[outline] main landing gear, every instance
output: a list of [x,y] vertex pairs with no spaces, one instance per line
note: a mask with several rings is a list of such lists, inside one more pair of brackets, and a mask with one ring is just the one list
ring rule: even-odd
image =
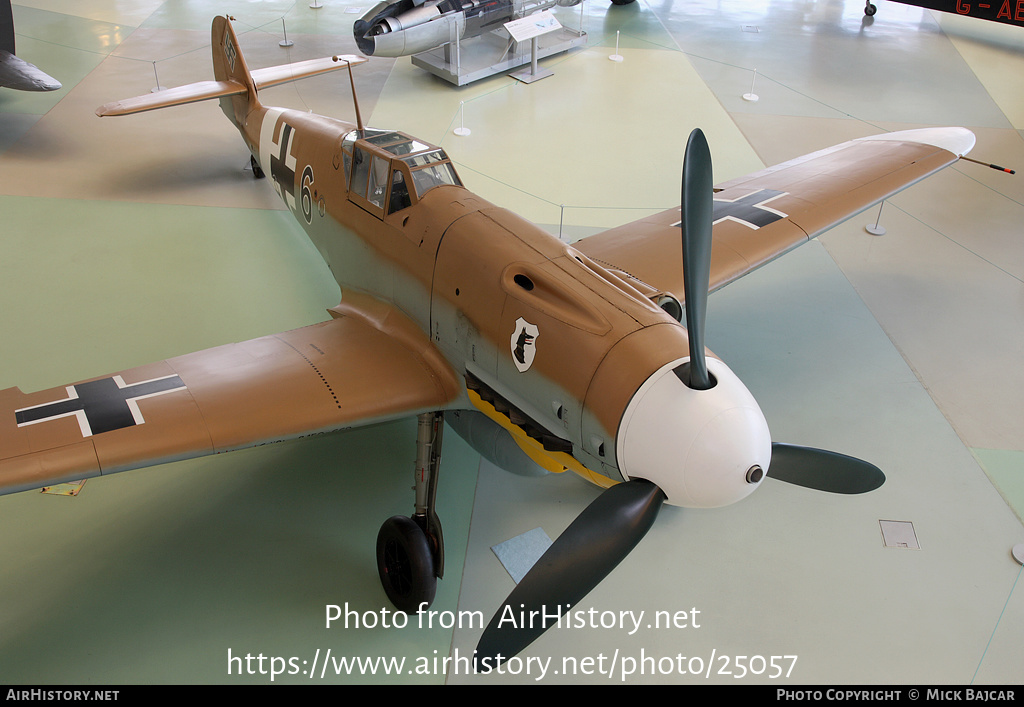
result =
[[265,177],[265,174],[255,156],[250,155],[250,164],[252,169],[253,175],[255,179],[261,179]]
[[431,605],[436,592],[437,579],[443,577],[444,563],[444,549],[442,529],[435,510],[435,506],[443,428],[443,412],[433,412],[418,415],[417,450],[415,470],[415,509],[412,517],[393,516],[382,525],[377,538],[377,563],[380,579],[387,596],[396,608],[407,613],[414,613],[420,610],[422,604]]

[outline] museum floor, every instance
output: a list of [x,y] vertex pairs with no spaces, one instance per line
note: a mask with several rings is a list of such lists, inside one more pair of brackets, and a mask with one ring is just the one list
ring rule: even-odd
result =
[[[488,619],[514,585],[489,547],[538,527],[555,538],[599,491],[571,475],[525,478],[497,471],[449,431],[439,499],[448,553],[430,627],[325,625],[326,605],[347,606],[365,620],[394,621],[376,574],[373,543],[382,520],[411,510],[415,422],[411,420],[90,480],[76,498],[29,493],[0,497],[0,683],[270,683],[270,657],[295,660],[273,682],[833,684],[1019,684],[1023,682],[1024,586],[1010,548],[1024,541],[1024,179],[962,162],[885,202],[882,238],[865,233],[876,208],[710,297],[708,345],[738,373],[761,403],[775,438],[865,457],[886,471],[888,483],[864,497],[831,496],[769,480],[751,498],[725,509],[691,511],[665,506],[651,534],[580,606],[599,619],[644,610],[641,628],[553,629],[524,652],[515,675],[466,676],[467,661],[480,634],[473,611]],[[246,148],[213,102],[102,121],[92,113],[102,103],[163,87],[209,79],[211,12],[232,14],[250,68],[356,50],[349,27],[371,4],[325,0],[317,11],[302,2],[114,0],[15,0],[18,54],[65,84],[52,95],[0,90],[0,388],[42,389],[164,358],[322,321],[340,295],[326,268],[267,183],[252,180]],[[858,0],[693,0],[612,6],[589,0],[584,8],[558,9],[563,24],[588,32],[589,46],[543,62],[555,75],[528,86],[502,75],[457,90],[401,59],[376,59],[355,71],[363,118],[443,145],[470,189],[572,240],[677,204],[682,150],[691,127],[707,131],[719,182],[854,137],[919,126],[962,125],[976,131],[978,159],[1024,169],[1024,31],[882,1],[872,22]],[[336,74],[264,91],[264,102],[352,119],[347,76]],[[884,547],[879,521],[911,522],[920,549]],[[335,660],[405,657],[400,675],[345,669]],[[689,612],[686,628],[654,628],[656,612]],[[769,678],[771,656],[797,656],[788,678]],[[283,16],[293,48],[280,48]],[[611,62],[617,34],[622,63]],[[462,119],[472,135],[453,135]]]

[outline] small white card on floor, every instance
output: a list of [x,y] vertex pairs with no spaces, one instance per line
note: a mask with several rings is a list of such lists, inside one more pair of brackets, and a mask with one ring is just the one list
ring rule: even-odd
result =
[[492,550],[514,581],[518,584],[521,580],[550,546],[552,542],[543,529],[539,527],[491,547]]

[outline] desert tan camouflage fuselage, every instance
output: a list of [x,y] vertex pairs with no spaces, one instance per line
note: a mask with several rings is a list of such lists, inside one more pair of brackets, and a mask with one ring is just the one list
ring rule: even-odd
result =
[[[258,89],[364,61],[356,57],[335,57],[249,72],[227,19],[216,18],[212,31],[215,80],[102,106],[100,116],[129,113],[216,98],[269,180],[318,249],[343,290],[330,321],[294,331],[203,351],[70,386],[26,394],[16,388],[0,391],[0,490],[8,492],[437,410],[478,410],[506,430],[531,459],[552,472],[571,470],[603,486],[638,478],[651,480],[677,505],[718,507],[749,495],[761,480],[747,472],[769,467],[771,443],[764,417],[742,383],[715,357],[708,364],[717,385],[706,391],[690,390],[675,372],[689,358],[687,330],[678,321],[683,288],[678,209],[673,209],[568,246],[529,222],[468,192],[442,150],[399,132],[368,129],[328,117],[261,105]],[[932,129],[855,140],[716,187],[710,286],[714,290],[953,161],[973,145],[973,135],[960,129]]]

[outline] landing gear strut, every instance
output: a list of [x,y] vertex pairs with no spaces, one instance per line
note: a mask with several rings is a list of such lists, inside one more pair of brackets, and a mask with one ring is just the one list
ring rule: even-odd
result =
[[435,510],[435,505],[443,431],[443,412],[435,412],[418,415],[417,452],[415,471],[415,506],[413,517],[394,516],[383,523],[377,538],[377,562],[379,575],[386,594],[395,607],[407,613],[417,612],[424,603],[429,607],[435,596],[437,579],[443,577],[444,563],[444,549],[442,529]]

